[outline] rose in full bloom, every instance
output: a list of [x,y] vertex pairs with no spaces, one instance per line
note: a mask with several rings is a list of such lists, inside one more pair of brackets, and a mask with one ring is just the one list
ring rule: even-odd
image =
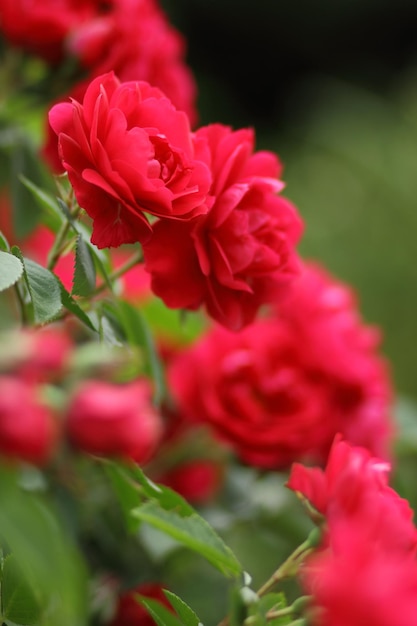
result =
[[[377,334],[362,323],[351,299],[345,297],[349,290],[317,267],[309,266],[295,283],[279,312],[273,310],[269,316],[258,320],[239,333],[232,333],[219,327],[212,329],[174,359],[168,373],[172,393],[178,404],[179,411],[193,421],[208,424],[217,436],[230,445],[240,458],[248,464],[269,469],[286,467],[296,460],[307,459],[324,463],[336,433],[340,432],[351,442],[366,447],[375,455],[386,457],[391,434],[389,414],[390,388],[385,363],[377,353]],[[305,306],[300,305],[307,293],[309,298]]]
[[49,408],[39,399],[39,390],[31,383],[17,377],[7,376],[0,376],[0,455],[9,458],[25,461],[35,465],[42,465],[50,458],[56,439],[56,431],[53,417]]
[[115,615],[111,621],[109,626],[155,626],[155,622],[149,614],[145,607],[141,605],[135,597],[137,594],[158,601],[168,609],[172,611],[172,608],[163,592],[163,588],[161,584],[157,583],[144,583],[132,589],[121,594],[118,599]]
[[210,193],[213,205],[206,214],[186,223],[161,221],[154,227],[154,235],[144,248],[146,268],[152,277],[152,290],[171,308],[197,309],[204,303],[210,316],[230,329],[237,330],[250,323],[262,305],[280,298],[298,271],[298,260],[294,249],[301,233],[301,221],[293,205],[277,193],[285,186],[279,178],[281,167],[276,155],[266,151],[254,152],[254,133],[248,129],[233,131],[228,127],[217,124],[198,129],[194,136],[201,156],[209,166],[213,177]]
[[140,380],[123,385],[113,384],[97,380],[91,380],[86,382],[77,389],[70,402],[66,417],[68,438],[74,447],[88,453],[100,456],[114,456],[132,459],[139,463],[145,463],[153,454],[159,441],[162,429],[161,418],[152,406],[150,384],[145,380]]
[[145,242],[152,235],[152,228],[145,214],[182,221],[208,211],[206,202],[211,180],[210,168],[196,156],[196,150],[186,114],[176,109],[161,91],[143,82],[120,83],[112,72],[94,80],[87,89],[82,104],[76,101],[54,105],[49,114],[50,124],[58,136],[60,153],[78,202],[93,219],[92,242],[99,247],[116,247],[124,243]]

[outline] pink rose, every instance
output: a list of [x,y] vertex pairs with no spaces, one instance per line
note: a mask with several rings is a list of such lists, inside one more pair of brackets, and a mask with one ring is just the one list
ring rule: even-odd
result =
[[94,80],[87,89],[82,105],[76,101],[54,105],[49,114],[50,124],[58,136],[61,157],[79,203],[93,219],[92,242],[101,248],[120,245],[124,243],[145,242],[152,235],[152,228],[144,212],[160,217],[181,221],[207,212],[206,197],[212,180],[208,166],[195,158],[195,149],[186,114],[176,110],[168,99],[159,90],[141,82],[120,83],[112,72]]
[[83,384],[75,393],[70,403],[67,414],[67,434],[73,446],[88,453],[100,456],[115,456],[134,459],[137,463],[145,463],[152,455],[159,441],[162,429],[161,419],[152,406],[151,401],[151,390],[148,382],[144,380],[122,385],[118,385],[100,381],[90,380]]
[[[270,469],[286,467],[295,460],[308,459],[324,462],[336,433],[340,432],[353,443],[367,447],[373,454],[386,457],[391,431],[389,416],[390,389],[384,361],[378,356],[374,332],[362,324],[352,302],[332,298],[342,287],[330,277],[313,267],[306,270],[282,304],[282,314],[273,311],[268,317],[260,319],[239,333],[232,333],[218,327],[209,331],[192,346],[174,358],[168,372],[172,393],[178,404],[178,410],[192,421],[208,424],[217,436],[231,446],[242,460],[251,465]],[[306,292],[309,296],[308,304],[300,306]]]
[[155,226],[153,238],[144,246],[146,268],[152,277],[152,290],[171,308],[196,309],[204,303],[211,317],[230,329],[238,330],[252,321],[262,304],[279,299],[286,290],[289,282],[298,273],[298,260],[294,249],[301,233],[301,221],[294,207],[284,198],[276,194],[285,186],[278,178],[281,168],[276,156],[268,152],[253,152],[254,136],[251,130],[233,131],[227,127],[218,124],[199,129],[194,136],[200,157],[205,160],[212,172],[213,180],[210,191],[213,205],[206,214],[186,223],[161,221]]
[[39,391],[35,386],[23,380],[7,376],[0,376],[0,455],[13,459],[21,460],[37,465],[43,465],[51,456],[56,438],[56,429],[50,409],[39,399]]

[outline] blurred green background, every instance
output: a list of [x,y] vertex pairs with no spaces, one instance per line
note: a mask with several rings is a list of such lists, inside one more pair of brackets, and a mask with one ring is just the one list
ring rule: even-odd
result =
[[320,260],[338,277],[352,284],[357,290],[365,320],[383,327],[384,351],[390,359],[397,388],[402,394],[417,396],[416,355],[417,274],[415,237],[417,221],[417,3],[412,0],[315,0],[259,0],[255,3],[244,3],[238,0],[165,0],[163,4],[170,18],[186,37],[188,44],[188,58],[198,80],[200,123],[221,122],[235,126],[255,126],[259,146],[278,152],[285,165],[286,194],[297,204],[306,224],[301,250],[304,256]]

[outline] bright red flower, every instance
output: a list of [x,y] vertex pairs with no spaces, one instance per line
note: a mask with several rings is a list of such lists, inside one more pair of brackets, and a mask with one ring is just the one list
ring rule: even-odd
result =
[[157,89],[144,82],[120,83],[114,74],[110,73],[94,80],[87,89],[83,102],[60,103],[52,108],[49,116],[51,125],[58,136],[61,157],[79,203],[93,219],[92,242],[101,248],[120,245],[124,243],[145,242],[152,235],[152,228],[144,212],[157,216],[182,221],[206,212],[206,200],[211,180],[209,166],[195,158],[195,149],[186,114],[176,110],[168,99]]
[[108,3],[107,10],[97,14],[96,18],[84,22],[77,28],[73,29],[66,42],[68,52],[78,57],[82,65],[93,73],[91,78],[113,70],[122,81],[143,80],[161,89],[170,99],[177,108],[185,111],[193,124],[196,118],[195,103],[196,89],[192,74],[184,62],[185,52],[185,40],[169,23],[157,2],[153,0],[118,0]]
[[324,471],[319,468],[308,468],[298,464],[293,465],[287,486],[307,498],[314,507],[326,517],[329,537],[329,541],[334,549],[342,549],[348,535],[350,543],[356,535],[361,543],[367,539],[370,544],[383,546],[385,551],[395,551],[413,554],[417,546],[417,531],[413,523],[413,512],[407,501],[401,498],[388,484],[389,463],[374,457],[364,448],[352,446],[348,443],[336,438],[329,455],[327,465]]
[[[295,460],[306,458],[324,462],[336,433],[340,432],[350,441],[368,448],[376,455],[386,456],[391,429],[388,417],[390,393],[384,361],[376,353],[375,333],[361,323],[357,313],[351,310],[352,302],[343,300],[338,303],[330,296],[343,288],[321,270],[310,268],[294,285],[291,293],[283,303],[282,314],[274,312],[268,318],[260,319],[239,333],[231,333],[218,327],[212,330],[174,359],[169,369],[169,381],[180,412],[193,421],[209,424],[220,438],[230,444],[242,460],[252,465],[270,469],[288,466]],[[308,306],[300,307],[303,293],[309,293]]]
[[161,419],[152,406],[151,401],[151,390],[148,382],[144,380],[122,385],[111,384],[103,381],[90,380],[85,383],[75,392],[67,412],[67,434],[74,447],[94,455],[130,458],[139,463],[145,463],[153,454],[159,441],[162,429]]
[[160,476],[156,476],[156,482],[164,484],[177,492],[188,501],[195,504],[202,504],[212,499],[219,489],[222,477],[222,469],[219,464],[211,460],[205,459],[193,460],[183,462]]
[[213,177],[210,193],[214,203],[208,213],[187,223],[169,223],[162,220],[154,227],[154,235],[144,248],[146,268],[152,276],[152,289],[171,308],[197,309],[203,303],[213,318],[232,330],[238,330],[252,321],[261,305],[279,299],[298,270],[298,261],[294,249],[301,233],[301,222],[294,207],[284,198],[276,194],[285,186],[278,178],[281,168],[276,156],[268,152],[253,152],[254,137],[251,130],[233,131],[229,128],[218,124],[199,129],[195,135],[199,155],[210,167]]
[[39,393],[35,386],[23,380],[7,376],[0,376],[0,455],[10,458],[25,461],[37,465],[43,465],[51,456],[56,438],[56,430],[51,411],[38,397]]
[[157,600],[172,612],[172,608],[163,592],[163,586],[157,583],[144,583],[131,590],[125,592],[119,596],[115,614],[109,626],[155,626],[155,622],[149,614],[145,607],[141,605],[135,597],[136,594],[152,599]]
[[352,446],[336,437],[325,471],[315,468],[307,468],[294,464],[288,486],[304,495],[326,518],[323,528],[323,543],[319,550],[308,557],[300,572],[302,585],[312,597],[312,608],[309,621],[315,626],[396,626],[411,623],[417,619],[417,564],[415,560],[417,541],[417,530],[413,524],[411,507],[388,485],[387,477],[389,466],[386,462],[372,457],[366,449]]
[[67,331],[63,327],[57,326],[49,326],[35,331],[29,330],[20,333],[16,340],[18,347],[16,368],[20,376],[28,380],[40,382],[57,380],[64,375],[73,349],[73,343]]
[[312,610],[309,622],[314,626],[409,626],[417,621],[417,565],[415,561],[399,554],[387,553],[379,546],[375,547],[368,537],[364,537],[362,541],[345,534],[343,548],[337,551],[325,550],[309,559],[302,574],[302,581],[306,592],[313,595]]
[[61,61],[64,55],[64,42],[67,35],[71,30],[85,21],[91,20],[98,10],[99,0],[0,0],[0,14],[1,30],[4,35],[11,43],[28,51],[37,54],[49,62],[54,63]]

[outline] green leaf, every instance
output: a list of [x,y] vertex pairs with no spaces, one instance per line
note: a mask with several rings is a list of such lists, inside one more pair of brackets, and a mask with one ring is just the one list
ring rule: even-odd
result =
[[159,298],[151,298],[145,302],[141,308],[141,312],[153,330],[159,335],[172,337],[183,343],[191,343],[203,332],[207,325],[206,319],[202,314],[181,310],[168,309]]
[[20,175],[20,179],[22,183],[31,193],[35,199],[38,205],[43,211],[45,218],[45,222],[50,229],[55,233],[56,233],[63,222],[62,216],[56,199],[51,195],[39,187],[33,182],[23,175]]
[[18,258],[13,255],[6,252],[0,251],[0,292],[8,288],[18,281],[23,274],[24,268],[22,262]]
[[[167,487],[153,483],[137,465],[122,467],[112,464],[112,476],[117,478],[116,489],[125,509],[130,508],[130,514],[133,519],[146,522],[204,557],[225,575],[230,576],[239,576],[242,572],[242,568],[235,556],[213,529],[180,495]],[[136,481],[142,488],[142,493],[136,493],[136,503],[134,503],[135,497],[132,487]],[[142,500],[140,507],[135,505]]]
[[10,249],[10,247],[6,238],[0,229],[0,248],[4,251],[9,251]]
[[132,517],[131,512],[141,501],[141,498],[137,487],[122,468],[115,463],[109,462],[104,465],[111,482],[114,490],[120,503],[125,519],[128,530],[133,533],[137,530],[137,521]]
[[146,362],[145,373],[149,375],[153,381],[155,390],[154,395],[154,401],[159,407],[166,395],[166,387],[163,367],[156,348],[152,333],[146,320],[140,311],[129,303],[122,300],[118,301],[118,309],[120,313],[120,319],[123,325],[126,335],[127,340],[132,344],[141,347],[144,351]]
[[37,594],[33,584],[25,574],[13,555],[9,555],[4,562],[2,575],[1,592],[1,600],[3,617],[15,623],[23,626],[35,624],[40,617],[42,611],[39,594]]
[[233,554],[207,522],[195,512],[187,517],[182,516],[174,510],[165,510],[157,501],[150,501],[131,511],[132,516],[149,524],[167,534],[185,546],[202,555],[214,566],[227,576],[238,576],[242,570],[241,566]]
[[60,288],[59,282],[56,276],[51,272],[42,266],[27,258],[23,258],[21,251],[17,246],[13,246],[12,253],[23,262],[25,279],[31,299],[33,307],[33,320],[35,324],[44,324],[54,319],[58,314],[62,307]]
[[93,258],[91,251],[81,235],[79,235],[77,239],[75,261],[75,267],[72,294],[80,296],[89,296],[94,291],[96,284],[96,273]]
[[[54,626],[58,624],[62,626],[86,625],[87,591],[86,569],[67,529],[61,527],[59,517],[54,509],[48,507],[46,494],[38,494],[22,490],[18,484],[19,476],[0,466],[0,488],[2,504],[0,508],[0,543],[7,546],[21,568],[25,578],[31,585],[37,599],[41,599],[43,608],[48,610],[39,626]],[[18,607],[17,603],[13,603],[14,611]],[[10,621],[16,621],[10,616]]]
[[140,602],[146,609],[153,618],[158,626],[183,626],[183,623],[170,611],[166,607],[156,600],[147,597],[141,596],[137,593],[137,598]]
[[267,613],[272,610],[276,611],[287,607],[288,606],[286,598],[282,592],[277,593],[269,593],[259,599],[259,602],[251,605],[249,609],[249,615],[258,617],[255,626],[284,626],[291,623],[294,618],[288,615],[272,619],[266,617]]
[[11,157],[11,177],[10,184],[11,200],[13,208],[14,230],[18,238],[23,237],[29,234],[39,222],[40,212],[36,206],[34,206],[32,195],[22,183],[20,179],[20,174],[27,174],[29,178],[39,180],[40,176],[39,160],[23,136],[14,146]]
[[163,590],[164,593],[171,605],[174,609],[184,625],[185,626],[197,626],[201,623],[199,619],[192,609],[180,598],[172,592],[167,590]]
[[133,478],[137,480],[142,487],[144,492],[148,498],[156,499],[161,507],[167,510],[176,509],[174,510],[184,517],[192,515],[196,513],[192,506],[183,498],[177,493],[171,489],[163,485],[157,484],[146,476],[139,466],[132,465],[131,470]]
[[71,295],[65,288],[61,281],[59,281],[60,290],[61,296],[61,301],[63,306],[74,315],[89,328],[93,331],[98,333],[97,329],[87,314],[78,304]]

